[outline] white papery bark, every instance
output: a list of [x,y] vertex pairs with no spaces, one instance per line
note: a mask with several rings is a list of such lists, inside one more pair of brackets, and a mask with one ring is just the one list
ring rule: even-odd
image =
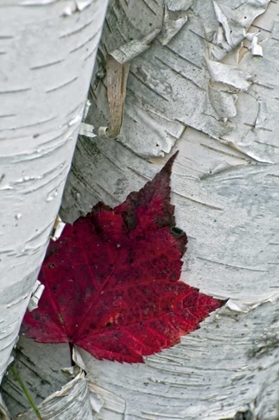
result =
[[[200,330],[182,338],[181,344],[159,354],[146,358],[145,365],[130,365],[96,360],[84,352],[90,378],[105,403],[96,418],[108,420],[216,419],[233,418],[237,412],[247,413],[240,418],[277,419],[278,383],[278,234],[278,128],[279,94],[278,71],[279,56],[278,41],[278,2],[229,0],[165,1],[169,13],[163,13],[163,1],[144,0],[111,2],[100,49],[104,56],[107,51],[123,51],[129,56],[129,39],[142,40],[148,33],[162,25],[164,30],[143,53],[132,60],[128,83],[124,123],[118,141],[80,138],[62,204],[64,218],[70,221],[87,212],[100,199],[112,206],[123,201],[128,193],[139,188],[158,171],[165,159],[156,158],[179,148],[180,153],[173,169],[172,187],[178,225],[188,233],[189,241],[182,277],[188,283],[211,295],[230,299],[228,305],[203,323]],[[98,76],[92,81],[93,103],[88,122],[98,126],[108,125],[109,117],[106,95],[106,80]],[[153,157],[149,162],[141,157]]]
[[59,209],[65,181],[69,169],[82,116],[107,4],[107,0],[44,0],[3,0],[0,5],[0,220],[0,367],[0,381],[10,361],[10,355],[17,338],[18,331],[41,265],[52,228]]

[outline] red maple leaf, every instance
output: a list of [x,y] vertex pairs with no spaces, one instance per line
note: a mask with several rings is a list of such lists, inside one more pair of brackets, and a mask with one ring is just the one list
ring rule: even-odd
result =
[[175,227],[174,206],[170,204],[170,176],[175,154],[160,172],[138,192],[132,192],[124,203],[112,209],[102,203],[97,204],[87,216],[79,219],[72,225],[66,226],[60,240],[50,243],[39,277],[46,288],[39,303],[39,308],[30,313],[26,313],[22,328],[23,333],[41,343],[58,343],[67,342],[78,345],[99,359],[103,358],[123,362],[142,362],[144,356],[153,354],[180,342],[180,337],[198,328],[200,323],[212,311],[222,306],[225,302],[200,293],[197,289],[179,281],[182,263],[181,258],[186,249],[187,237],[183,231]]

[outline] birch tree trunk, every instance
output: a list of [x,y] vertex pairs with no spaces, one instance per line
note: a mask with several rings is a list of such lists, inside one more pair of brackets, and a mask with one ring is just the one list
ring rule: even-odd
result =
[[[182,276],[184,281],[215,297],[230,298],[226,307],[202,323],[200,330],[183,337],[180,344],[159,354],[146,358],[145,364],[130,365],[96,360],[86,352],[82,352],[91,394],[94,419],[101,420],[194,420],[198,419],[277,420],[278,386],[278,257],[278,139],[278,68],[279,56],[278,3],[265,0],[246,1],[238,0],[112,0],[110,4],[90,93],[92,105],[87,122],[97,127],[109,127],[112,117],[107,98],[106,56],[109,51],[120,63],[131,61],[122,131],[116,141],[99,136],[95,139],[80,137],[63,199],[62,212],[64,220],[70,222],[85,214],[100,200],[112,206],[124,200],[128,193],[139,188],[157,172],[172,152],[179,149],[180,153],[173,170],[172,187],[178,225],[188,233],[189,241]],[[53,360],[49,344],[43,360],[51,366]],[[25,345],[29,357],[32,352],[30,343]],[[54,351],[63,353],[63,345],[56,346]],[[33,353],[43,351],[37,346]]]
[[22,318],[26,310],[60,205],[65,182],[70,166],[81,121],[107,4],[107,0],[71,0],[67,1],[43,0],[8,0],[1,2],[0,9],[0,178],[0,219],[1,223],[0,272],[0,382],[11,359],[11,352],[16,342]]
[[[144,365],[128,365],[96,360],[84,352],[84,358],[94,389],[105,401],[96,418],[108,420],[161,419],[254,419],[269,420],[277,418],[278,392],[278,318],[279,312],[278,289],[278,135],[278,13],[278,2],[229,0],[131,1],[111,1],[100,47],[100,58],[109,52],[122,63],[132,58],[122,130],[116,141],[100,137],[93,140],[81,138],[77,147],[63,202],[63,217],[70,221],[87,212],[99,199],[112,206],[122,202],[130,191],[138,189],[157,172],[170,153],[178,149],[180,153],[173,170],[172,187],[178,225],[185,230],[190,238],[182,275],[184,281],[215,297],[230,298],[227,306],[204,322],[199,330],[183,338],[179,346],[147,358]],[[92,108],[87,121],[95,126],[109,126],[111,117],[107,99],[107,79],[100,80],[102,59],[91,85]]]

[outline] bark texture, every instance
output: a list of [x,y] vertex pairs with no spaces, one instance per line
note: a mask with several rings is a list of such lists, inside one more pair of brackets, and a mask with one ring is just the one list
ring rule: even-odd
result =
[[[62,212],[64,219],[69,222],[88,212],[97,201],[101,200],[112,206],[123,201],[130,191],[138,189],[160,169],[171,151],[180,150],[172,175],[173,202],[176,206],[177,224],[188,233],[189,245],[185,258],[182,279],[206,293],[221,298],[230,298],[227,306],[202,324],[201,329],[183,338],[181,344],[159,354],[146,358],[145,364],[128,365],[95,360],[83,351],[78,361],[88,373],[91,406],[96,420],[198,420],[242,419],[277,420],[278,382],[278,252],[279,236],[277,221],[279,167],[278,162],[278,106],[279,88],[277,72],[279,58],[278,3],[273,1],[211,0],[112,0],[110,4],[90,94],[92,106],[86,122],[97,127],[108,127],[110,123],[110,109],[107,98],[106,55],[108,51],[121,64],[131,61],[122,131],[117,140],[80,137],[63,199]],[[51,367],[51,344],[45,361]],[[24,342],[21,348],[28,348],[28,357],[32,357],[31,347]],[[10,395],[17,399],[12,383]]]
[[0,256],[0,381],[11,359],[11,351],[16,342],[20,324],[30,298],[60,204],[64,186],[73,154],[82,116],[107,4],[106,0],[89,0],[63,1],[10,0],[1,2],[0,9],[0,171],[0,235],[1,239]]
[[[174,166],[172,188],[178,223],[190,237],[184,266],[183,279],[207,294],[230,299],[227,307],[201,325],[201,330],[183,338],[181,345],[146,359],[146,364],[131,366],[93,360],[90,356],[84,355],[90,379],[102,389],[105,403],[97,419],[216,419],[232,418],[239,412],[251,413],[254,418],[267,420],[276,419],[278,394],[277,390],[278,354],[276,349],[278,341],[278,256],[277,208],[278,204],[278,108],[278,3],[265,1],[188,1],[164,2],[142,1],[111,1],[100,49],[100,58],[108,51],[115,57],[133,56],[134,50],[129,43],[132,37],[142,41],[151,30],[161,25],[163,30],[131,63],[122,133],[115,142],[99,137],[92,141],[84,137],[79,141],[63,201],[63,216],[70,221],[85,213],[100,199],[111,205],[121,202],[130,191],[137,189],[150,179],[166,159],[157,158],[173,147],[181,151]],[[109,125],[109,115],[106,97],[106,78],[100,79],[97,73],[91,87],[93,105],[87,121],[95,126]],[[173,37],[165,35],[174,27],[178,28]],[[118,414],[119,398],[125,408]],[[148,163],[143,157],[153,157]],[[111,396],[115,394],[115,405]]]

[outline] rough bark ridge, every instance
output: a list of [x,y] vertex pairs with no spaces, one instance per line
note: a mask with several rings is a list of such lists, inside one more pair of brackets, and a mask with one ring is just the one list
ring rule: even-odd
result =
[[105,0],[69,1],[10,0],[0,2],[0,58],[1,62],[0,99],[0,198],[1,204],[0,215],[1,225],[0,230],[1,240],[0,255],[0,381],[11,359],[10,355],[17,338],[18,331],[41,265],[54,221],[58,212],[80,125],[107,4]]

